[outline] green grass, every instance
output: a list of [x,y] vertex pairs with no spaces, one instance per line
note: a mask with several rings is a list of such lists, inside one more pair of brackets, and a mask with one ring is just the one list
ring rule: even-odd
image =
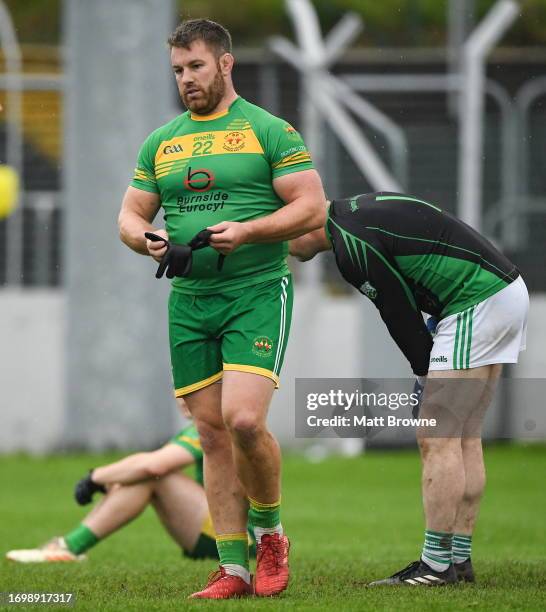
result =
[[[419,461],[416,451],[373,452],[356,459],[332,458],[314,465],[297,456],[284,457],[283,523],[292,540],[292,580],[288,591],[279,598],[268,600],[213,602],[188,602],[185,597],[203,583],[214,564],[184,560],[149,510],[138,520],[91,551],[88,563],[75,565],[22,566],[0,560],[0,591],[76,592],[78,610],[121,610],[125,611],[230,609],[299,610],[455,610],[546,610],[546,539],[544,526],[546,499],[546,446],[487,448],[488,485],[474,542],[473,559],[480,584],[445,588],[366,589],[366,582],[394,572],[418,556],[422,542],[423,530],[419,482]],[[71,500],[73,483],[91,466],[114,459],[110,456],[68,456],[40,459],[17,456],[0,458],[0,540],[4,549],[32,547],[75,526],[83,513]]]

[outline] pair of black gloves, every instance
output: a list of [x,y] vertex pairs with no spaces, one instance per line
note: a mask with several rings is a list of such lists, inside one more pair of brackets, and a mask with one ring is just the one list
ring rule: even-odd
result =
[[[150,240],[156,242],[160,241],[165,243],[167,247],[167,252],[163,255],[156,273],[156,278],[161,278],[166,271],[166,278],[171,279],[175,277],[187,277],[192,271],[193,251],[198,250],[210,245],[210,238],[213,233],[209,230],[205,229],[199,232],[189,243],[185,245],[173,243],[151,232],[146,232],[145,237]],[[219,272],[222,269],[225,256],[219,253],[217,268]]]

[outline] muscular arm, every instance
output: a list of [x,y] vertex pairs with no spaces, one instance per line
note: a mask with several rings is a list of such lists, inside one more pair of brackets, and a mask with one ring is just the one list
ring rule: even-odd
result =
[[290,174],[274,179],[273,184],[274,189],[278,196],[285,202],[285,206],[268,216],[245,223],[248,236],[246,242],[252,243],[269,242],[277,242],[292,239],[319,228],[325,224],[326,218],[326,200],[322,184],[318,173],[314,170],[306,170],[301,172]]
[[172,471],[183,468],[194,463],[194,458],[190,452],[177,444],[169,443],[156,451],[133,454],[119,461],[93,469],[92,478],[95,483],[105,485],[120,484],[127,485],[154,478],[159,478]]
[[289,241],[289,251],[292,256],[303,262],[311,259],[318,253],[323,251],[330,250],[332,246],[327,236],[324,228],[319,228],[319,229]]
[[234,250],[243,243],[267,243],[280,242],[294,238],[323,226],[326,220],[326,200],[320,178],[315,170],[306,170],[274,179],[273,186],[277,194],[286,204],[281,208],[273,213],[262,218],[242,223],[230,222],[223,222],[208,228],[215,233],[210,239],[211,245],[221,252],[228,253]]
[[118,219],[120,238],[125,244],[138,253],[145,255],[149,255],[150,253],[147,247],[147,242],[143,232],[149,231],[156,232],[152,223],[160,207],[160,200],[159,195],[129,186],[123,199],[121,208]]

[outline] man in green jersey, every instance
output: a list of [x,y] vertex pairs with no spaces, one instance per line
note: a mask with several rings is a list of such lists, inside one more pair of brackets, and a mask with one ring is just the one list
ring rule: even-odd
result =
[[[268,407],[280,373],[289,332],[292,302],[292,285],[285,259],[289,250],[286,241],[322,226],[325,219],[325,195],[302,138],[291,125],[236,95],[231,76],[234,61],[229,33],[219,24],[201,19],[183,22],[169,39],[172,66],[181,98],[189,110],[151,134],[140,149],[135,176],[124,198],[119,219],[121,239],[133,250],[160,260],[167,251],[166,243],[146,241],[144,233],[150,231],[176,245],[186,244],[205,227],[212,231],[211,246],[195,252],[190,276],[174,279],[169,304],[170,348],[176,397],[184,397],[198,427],[205,455],[205,485],[220,557],[220,569],[204,590],[193,595],[199,598],[226,598],[252,594],[246,539],[247,518],[255,525],[258,544],[255,594],[271,596],[287,588],[289,543],[280,523],[280,449],[266,425]],[[165,229],[154,230],[152,222],[161,207],[164,213]],[[218,270],[218,252],[226,256],[222,270]],[[222,378],[222,385],[213,384]]]
[[[421,558],[393,576],[371,584],[394,585],[445,585],[461,580],[475,581],[470,557],[472,536],[485,483],[485,474],[481,441],[481,426],[503,364],[517,362],[519,351],[524,350],[529,299],[526,287],[516,267],[481,235],[455,217],[432,204],[409,195],[393,193],[373,193],[334,201],[330,205],[326,227],[290,242],[290,252],[303,260],[311,259],[317,252],[333,248],[340,273],[352,285],[374,303],[394,340],[409,361],[414,372],[424,387],[420,417],[438,420],[437,429],[422,427],[417,431],[423,466],[423,497],[426,522],[425,541]],[[432,338],[424,322],[422,311],[437,319],[438,323]]]
[[[208,510],[202,475],[203,454],[195,426],[191,424],[183,429],[166,444],[158,450],[133,454],[113,463],[95,468],[77,484],[75,493],[77,502],[81,505],[89,504],[96,492],[106,494],[79,525],[61,537],[56,537],[40,548],[12,550],[5,555],[8,560],[23,563],[42,563],[75,562],[85,560],[87,551],[122,528],[141,514],[147,506],[152,506],[167,531],[182,549],[185,556],[195,559],[206,558],[217,558],[214,532]],[[179,471],[189,466],[195,466],[195,480]]]

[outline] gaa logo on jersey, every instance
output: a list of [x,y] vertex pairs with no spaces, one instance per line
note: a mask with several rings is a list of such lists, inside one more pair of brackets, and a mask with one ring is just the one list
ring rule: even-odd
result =
[[252,348],[252,352],[257,355],[262,357],[266,357],[270,355],[273,345],[273,341],[269,338],[265,336],[259,336],[254,339]]
[[377,296],[377,291],[367,280],[360,288],[361,293],[362,293],[367,297],[372,300],[375,300]]
[[240,131],[232,131],[227,134],[224,138],[224,143],[223,148],[228,151],[233,152],[243,149],[246,143],[245,142],[246,137],[244,133]]

